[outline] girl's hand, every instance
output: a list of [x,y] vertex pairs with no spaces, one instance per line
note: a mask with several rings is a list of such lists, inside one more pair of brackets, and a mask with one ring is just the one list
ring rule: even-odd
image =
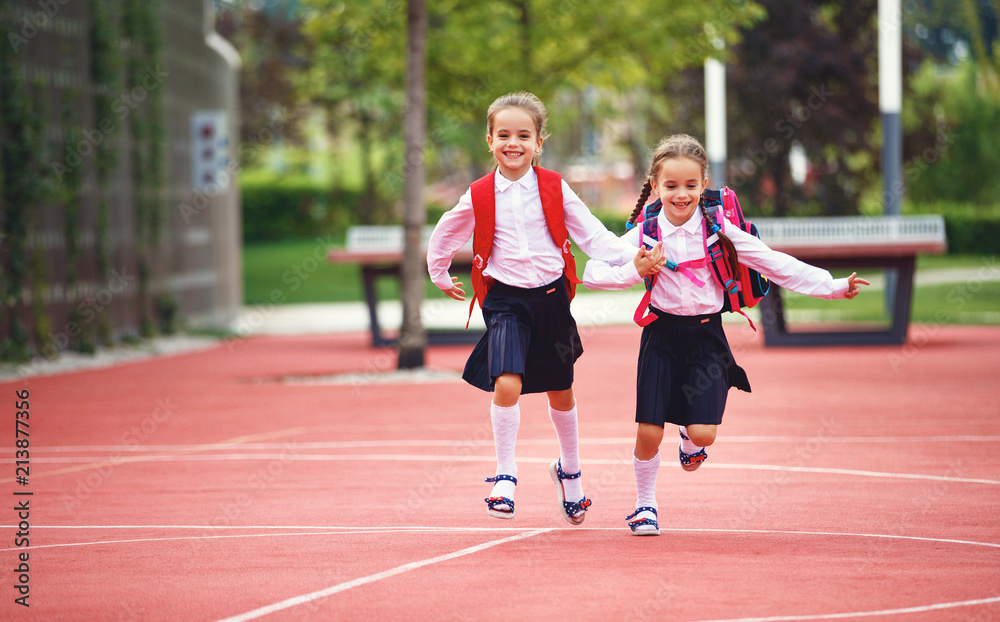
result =
[[445,294],[454,299],[460,301],[465,301],[465,291],[460,287],[464,284],[457,281],[458,277],[452,277],[453,286],[450,289],[442,290]]
[[861,285],[870,285],[870,282],[857,276],[856,272],[848,277],[848,289],[845,294],[845,298],[852,299],[860,293],[861,289]]
[[662,244],[658,242],[653,248],[648,250],[641,246],[633,262],[639,275],[644,278],[650,274],[654,274],[664,267],[666,260],[662,248]]

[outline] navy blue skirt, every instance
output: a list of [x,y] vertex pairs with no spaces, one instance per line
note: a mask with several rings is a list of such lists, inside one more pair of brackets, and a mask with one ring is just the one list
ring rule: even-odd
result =
[[487,331],[472,351],[462,377],[470,384],[485,391],[493,392],[495,379],[505,372],[520,374],[522,378],[522,394],[564,390],[572,388],[574,363],[584,352],[575,321],[570,312],[570,302],[564,276],[544,287],[523,289],[496,282],[489,290],[482,305]]
[[721,424],[729,388],[734,387],[747,392],[751,390],[745,371],[736,364],[721,323],[721,313],[695,316],[678,316],[650,307],[658,318],[645,327],[641,336],[637,376],[636,422],[660,425]]

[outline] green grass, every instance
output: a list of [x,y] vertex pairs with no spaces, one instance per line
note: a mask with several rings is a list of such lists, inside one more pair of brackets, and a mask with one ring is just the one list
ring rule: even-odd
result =
[[[326,259],[326,245],[318,239],[245,245],[243,253],[244,300],[247,305],[274,303],[278,304],[363,301],[364,297],[359,266],[331,265]],[[922,286],[915,290],[911,316],[916,323],[1000,324],[1000,281],[986,281],[973,277],[960,283]],[[785,292],[785,304],[790,322],[805,320],[837,321],[887,324],[889,320],[883,290],[869,290],[851,301],[841,300],[827,301]],[[996,258],[976,256],[927,256],[918,258],[917,271],[983,268],[984,274],[993,272],[999,267]],[[396,279],[380,279],[378,294],[380,300],[398,300],[399,290]],[[430,299],[444,295],[427,279],[426,296]],[[578,272],[582,275],[586,257],[581,255],[577,260]],[[471,294],[468,274],[457,275]],[[591,290],[581,287],[578,291],[586,295]]]

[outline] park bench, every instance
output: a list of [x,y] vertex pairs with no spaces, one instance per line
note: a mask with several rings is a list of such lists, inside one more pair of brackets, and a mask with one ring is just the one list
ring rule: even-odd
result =
[[909,324],[916,256],[922,254],[941,254],[947,250],[944,222],[940,215],[924,216],[836,217],[754,219],[762,240],[772,248],[789,254],[805,262],[828,269],[846,269],[864,276],[866,268],[886,269],[886,308],[890,315],[890,324],[886,329],[856,330],[821,329],[795,330],[787,323],[780,288],[772,282],[770,293],[759,303],[766,346],[789,346],[901,344],[905,341]]
[[[331,249],[328,253],[328,261],[335,264],[352,264],[360,266],[365,299],[368,308],[373,346],[392,345],[396,340],[383,336],[377,311],[378,303],[377,281],[384,276],[400,280],[404,240],[403,226],[356,226],[348,228],[345,247],[341,249]],[[428,331],[428,343],[464,343],[479,341],[482,330],[451,330]],[[472,266],[472,240],[454,256],[451,270],[453,274],[469,272]],[[433,226],[425,226],[423,232],[423,247],[426,257],[426,248]],[[466,292],[471,294],[471,289],[466,285]]]

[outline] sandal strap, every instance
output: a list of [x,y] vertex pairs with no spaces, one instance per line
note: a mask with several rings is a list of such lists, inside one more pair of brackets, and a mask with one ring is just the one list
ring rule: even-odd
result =
[[657,521],[649,518],[644,518],[628,522],[633,533],[639,527],[645,525],[652,525],[654,528],[659,529]]
[[488,505],[488,509],[493,509],[495,506],[505,504],[509,506],[511,512],[515,511],[514,510],[514,502],[512,499],[505,497],[491,497],[483,499]]
[[[647,506],[643,506],[638,508],[630,515],[626,517],[626,521],[632,519],[640,513],[644,511],[653,512],[654,516],[658,514],[656,508],[651,507]],[[652,520],[650,519],[641,519],[644,520]]]
[[582,470],[574,474],[566,474],[563,470],[561,466],[561,459],[557,461],[556,466],[557,473],[559,480],[577,479],[582,476]]
[[504,474],[499,474],[494,477],[485,479],[485,482],[491,483],[503,480],[510,481],[517,485],[517,478],[510,475]]
[[586,511],[592,504],[592,500],[584,498],[577,502],[563,501],[563,505],[567,514],[574,515],[582,511]]

